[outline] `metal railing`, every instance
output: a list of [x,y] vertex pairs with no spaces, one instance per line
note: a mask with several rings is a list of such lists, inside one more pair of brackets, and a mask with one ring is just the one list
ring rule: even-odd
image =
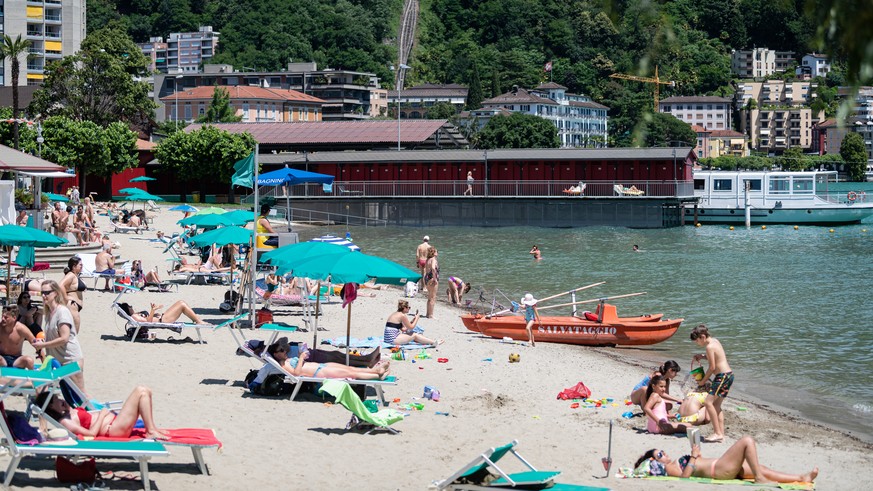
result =
[[[277,199],[331,198],[436,197],[442,198],[453,197],[459,198],[484,197],[564,198],[568,197],[637,199],[642,198],[694,198],[693,183],[688,181],[591,181],[582,183],[578,181],[477,181],[472,184],[472,195],[466,194],[468,184],[466,180],[444,181],[404,181],[335,181],[330,192],[325,192],[321,184],[302,184],[290,186],[261,186],[259,192],[260,197],[273,197]],[[254,195],[249,195],[241,199],[245,203],[251,203]],[[584,184],[584,190],[578,191]]]

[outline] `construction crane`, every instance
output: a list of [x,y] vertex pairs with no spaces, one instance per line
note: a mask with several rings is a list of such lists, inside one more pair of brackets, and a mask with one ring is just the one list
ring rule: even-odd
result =
[[659,103],[659,85],[668,85],[674,88],[676,84],[672,81],[660,80],[658,73],[658,68],[656,65],[654,78],[615,73],[610,75],[610,78],[622,79],[654,84],[654,112],[658,113],[659,109],[658,105]]

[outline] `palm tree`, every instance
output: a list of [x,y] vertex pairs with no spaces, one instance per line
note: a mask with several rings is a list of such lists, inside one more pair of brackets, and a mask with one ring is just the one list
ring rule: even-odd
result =
[[2,59],[9,59],[11,62],[11,70],[13,105],[13,137],[15,150],[19,148],[19,124],[18,120],[19,108],[19,86],[18,82],[20,67],[20,59],[23,54],[27,54],[31,44],[30,40],[22,39],[20,34],[13,40],[9,35],[3,34],[3,42],[0,46],[0,55],[2,55]]

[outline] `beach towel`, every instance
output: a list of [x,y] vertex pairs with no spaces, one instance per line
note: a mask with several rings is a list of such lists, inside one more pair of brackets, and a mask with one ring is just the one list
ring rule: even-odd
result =
[[381,410],[374,413],[368,409],[354,390],[348,383],[333,379],[329,379],[324,381],[320,389],[321,392],[327,393],[334,397],[337,403],[345,407],[361,420],[379,427],[387,427],[396,422],[404,419],[403,413],[390,408]]
[[[170,438],[160,442],[165,443],[184,445],[215,446],[222,447],[222,443],[217,438],[213,430],[206,428],[181,428],[177,429],[161,429],[164,433],[168,434]],[[106,436],[94,437],[79,437],[83,440],[114,441],[126,441],[147,439],[145,429],[134,428],[130,437],[110,437]]]
[[[392,344],[384,342],[383,337],[368,337],[366,338],[352,338],[348,344],[350,348],[374,348],[378,347],[385,348],[390,348],[397,347],[405,350],[414,349],[419,349],[432,347],[432,345],[423,345],[416,343],[412,343],[396,346]],[[344,349],[347,345],[346,336],[329,339],[325,339],[320,342],[325,344]]]
[[[699,483],[707,485],[737,485],[774,488],[790,490],[815,490],[815,483],[796,482],[794,483],[757,483],[752,480],[743,480],[739,479],[727,480],[719,480],[708,478],[700,478],[696,477],[684,478],[668,476],[652,476],[641,478],[648,480],[675,481],[683,481]],[[627,478],[624,474],[625,467],[615,476],[618,478]]]

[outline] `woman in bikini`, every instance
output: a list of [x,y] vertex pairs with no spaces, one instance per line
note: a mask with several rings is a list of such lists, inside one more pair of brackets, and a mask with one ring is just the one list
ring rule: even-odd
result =
[[660,375],[655,375],[651,380],[648,386],[647,391],[646,403],[643,409],[647,417],[647,429],[649,433],[658,434],[672,434],[686,431],[686,425],[669,421],[668,411],[666,407],[666,402],[662,396],[666,390],[666,379]]
[[420,317],[417,311],[411,322],[408,315],[411,308],[407,300],[402,299],[398,301],[398,307],[397,311],[391,314],[386,321],[384,336],[384,342],[398,346],[414,342],[425,345],[438,345],[443,343],[443,340],[431,340],[418,333],[413,332]]
[[[344,378],[362,380],[384,380],[389,374],[389,360],[378,361],[373,368],[353,367],[331,362],[323,363],[305,362],[309,357],[309,351],[303,351],[298,358],[288,358],[288,352],[289,348],[287,342],[280,341],[271,344],[266,351],[280,364],[285,371],[295,376],[300,376],[343,379]],[[255,380],[257,382],[261,372]],[[268,364],[267,367],[275,368]],[[263,378],[270,374],[266,373]]]
[[438,252],[436,248],[431,246],[428,250],[424,271],[424,283],[427,289],[427,300],[426,317],[432,319],[434,314],[434,310],[436,299],[440,272],[437,258]]
[[719,480],[752,479],[760,483],[770,483],[813,482],[818,474],[817,466],[809,473],[799,475],[787,474],[767,468],[759,463],[755,439],[749,436],[744,436],[730,447],[721,457],[714,459],[701,457],[699,445],[693,445],[691,454],[683,456],[674,461],[662,450],[650,449],[635,464],[635,469],[649,459],[649,475],[680,477],[685,478],[692,477],[709,478]]
[[705,400],[711,386],[711,384],[708,380],[704,385],[699,387],[694,391],[688,393],[679,407],[679,411],[677,420],[681,423],[689,424],[697,426],[708,424],[709,420],[705,406]]
[[62,289],[66,292],[68,304],[74,320],[76,333],[80,332],[80,313],[83,308],[83,292],[88,289],[86,285],[80,278],[83,268],[82,260],[77,256],[73,256],[68,261],[68,265],[64,270],[65,275],[59,283]]
[[458,277],[450,276],[448,279],[449,288],[447,290],[448,300],[453,304],[460,304],[464,294],[468,293],[471,288],[471,284],[465,282]]
[[134,260],[131,269],[131,278],[135,287],[142,288],[146,286],[157,286],[161,292],[168,292],[169,290],[163,283],[159,277],[157,271],[151,270],[144,272],[142,267],[141,260]]
[[170,323],[175,323],[183,315],[187,316],[193,324],[206,324],[191,308],[185,301],[179,300],[172,304],[162,313],[157,312],[164,307],[162,305],[150,304],[150,310],[137,312],[131,305],[123,302],[118,304],[121,309],[125,312],[133,319],[138,322]]
[[206,262],[195,264],[176,264],[174,271],[183,272],[216,273],[230,271],[230,263],[224,261],[226,254],[223,252],[224,248],[220,249],[213,247],[213,251],[208,258]]
[[[68,430],[76,435],[88,437],[103,437],[125,438],[130,437],[133,429],[138,419],[142,418],[148,438],[164,440],[169,439],[168,435],[159,429],[155,423],[153,413],[152,390],[144,386],[138,386],[131,393],[117,412],[103,408],[95,415],[80,407],[73,410],[63,398],[55,396],[48,391],[40,393],[37,397],[37,404],[41,407],[46,407],[45,413],[60,423]],[[47,400],[49,405],[44,406]]]

